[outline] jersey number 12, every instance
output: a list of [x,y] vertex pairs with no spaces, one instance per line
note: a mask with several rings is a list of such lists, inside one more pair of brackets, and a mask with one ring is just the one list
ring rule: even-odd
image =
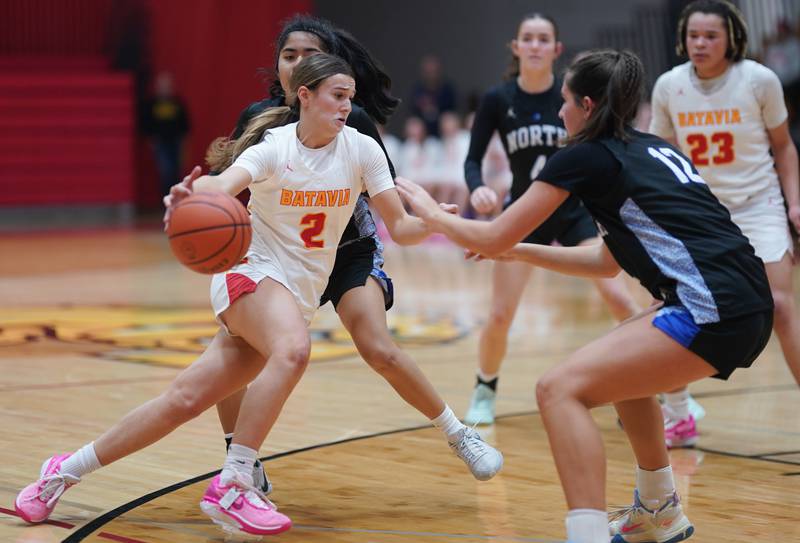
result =
[[648,150],[649,154],[660,161],[668,167],[679,181],[683,184],[691,182],[706,184],[701,176],[693,171],[691,164],[679,153],[668,147],[657,148],[649,147]]

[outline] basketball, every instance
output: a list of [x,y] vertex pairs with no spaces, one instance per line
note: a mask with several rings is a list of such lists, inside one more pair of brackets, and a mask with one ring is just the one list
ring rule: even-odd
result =
[[167,233],[172,251],[177,259],[184,265],[194,271],[205,274],[212,274],[226,271],[238,263],[246,253],[251,243],[251,224],[249,216],[244,207],[236,198],[221,192],[197,192],[178,203],[172,210],[167,229]]

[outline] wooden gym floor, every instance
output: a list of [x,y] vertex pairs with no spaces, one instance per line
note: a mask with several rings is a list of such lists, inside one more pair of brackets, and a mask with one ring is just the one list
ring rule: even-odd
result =
[[[36,477],[42,460],[53,453],[73,450],[91,440],[133,407],[156,395],[194,357],[215,330],[207,299],[208,278],[183,270],[173,261],[160,231],[122,230],[2,235],[0,245],[0,541],[12,543],[86,542],[226,542],[225,536],[200,513],[197,505],[207,482],[224,458],[224,441],[213,409],[153,446],[95,473],[65,495],[48,524],[28,527],[12,511],[15,493]],[[313,322],[313,361],[261,451],[275,488],[272,497],[296,525],[275,540],[291,542],[415,543],[426,542],[554,542],[563,539],[565,505],[534,400],[536,378],[571,351],[614,326],[589,282],[536,270],[513,328],[499,390],[498,423],[481,431],[506,454],[503,472],[490,482],[476,482],[427,422],[359,359],[329,306]],[[695,542],[800,541],[800,396],[774,338],[753,369],[737,372],[727,384],[709,379],[691,388],[708,413],[700,424],[700,448],[671,453],[679,490],[696,529]],[[464,414],[473,385],[478,329],[487,312],[491,263],[463,263],[459,251],[440,240],[417,248],[387,250],[387,270],[394,279],[398,297],[389,319],[401,345],[413,356],[457,414]],[[631,501],[634,462],[610,407],[595,411],[607,445],[609,504],[624,505]]]

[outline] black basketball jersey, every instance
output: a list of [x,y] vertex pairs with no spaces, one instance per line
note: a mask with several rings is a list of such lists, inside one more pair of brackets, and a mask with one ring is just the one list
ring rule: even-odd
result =
[[532,94],[523,91],[514,79],[492,88],[483,98],[477,111],[471,131],[470,147],[465,164],[465,178],[471,191],[482,185],[481,163],[493,133],[498,132],[510,164],[513,178],[510,194],[512,202],[525,192],[549,158],[559,149],[561,140],[566,137],[566,132],[558,116],[558,112],[563,102],[560,92],[561,83],[555,79],[551,88],[542,93]]
[[728,210],[716,199],[689,160],[674,147],[658,137],[630,130],[630,142],[607,139],[571,145],[553,156],[540,174],[539,179],[564,189],[579,197],[594,218],[606,244],[622,268],[641,282],[655,298],[686,307],[697,324],[711,323],[772,308],[773,302],[764,266],[741,231],[732,221]]

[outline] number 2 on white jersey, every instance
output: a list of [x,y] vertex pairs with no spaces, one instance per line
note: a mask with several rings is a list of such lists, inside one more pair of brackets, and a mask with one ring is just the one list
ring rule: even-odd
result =
[[309,226],[301,231],[300,236],[304,243],[306,248],[320,248],[324,247],[324,239],[316,239],[323,231],[326,219],[327,218],[325,213],[311,213],[302,217],[300,224],[303,225],[307,225]]
[[[690,182],[705,184],[705,182],[700,175],[694,172],[690,163],[682,156],[669,147],[664,147],[657,149],[649,146],[648,150],[649,154],[663,163],[668,167],[682,184],[686,184]],[[681,165],[676,164],[676,160]]]

